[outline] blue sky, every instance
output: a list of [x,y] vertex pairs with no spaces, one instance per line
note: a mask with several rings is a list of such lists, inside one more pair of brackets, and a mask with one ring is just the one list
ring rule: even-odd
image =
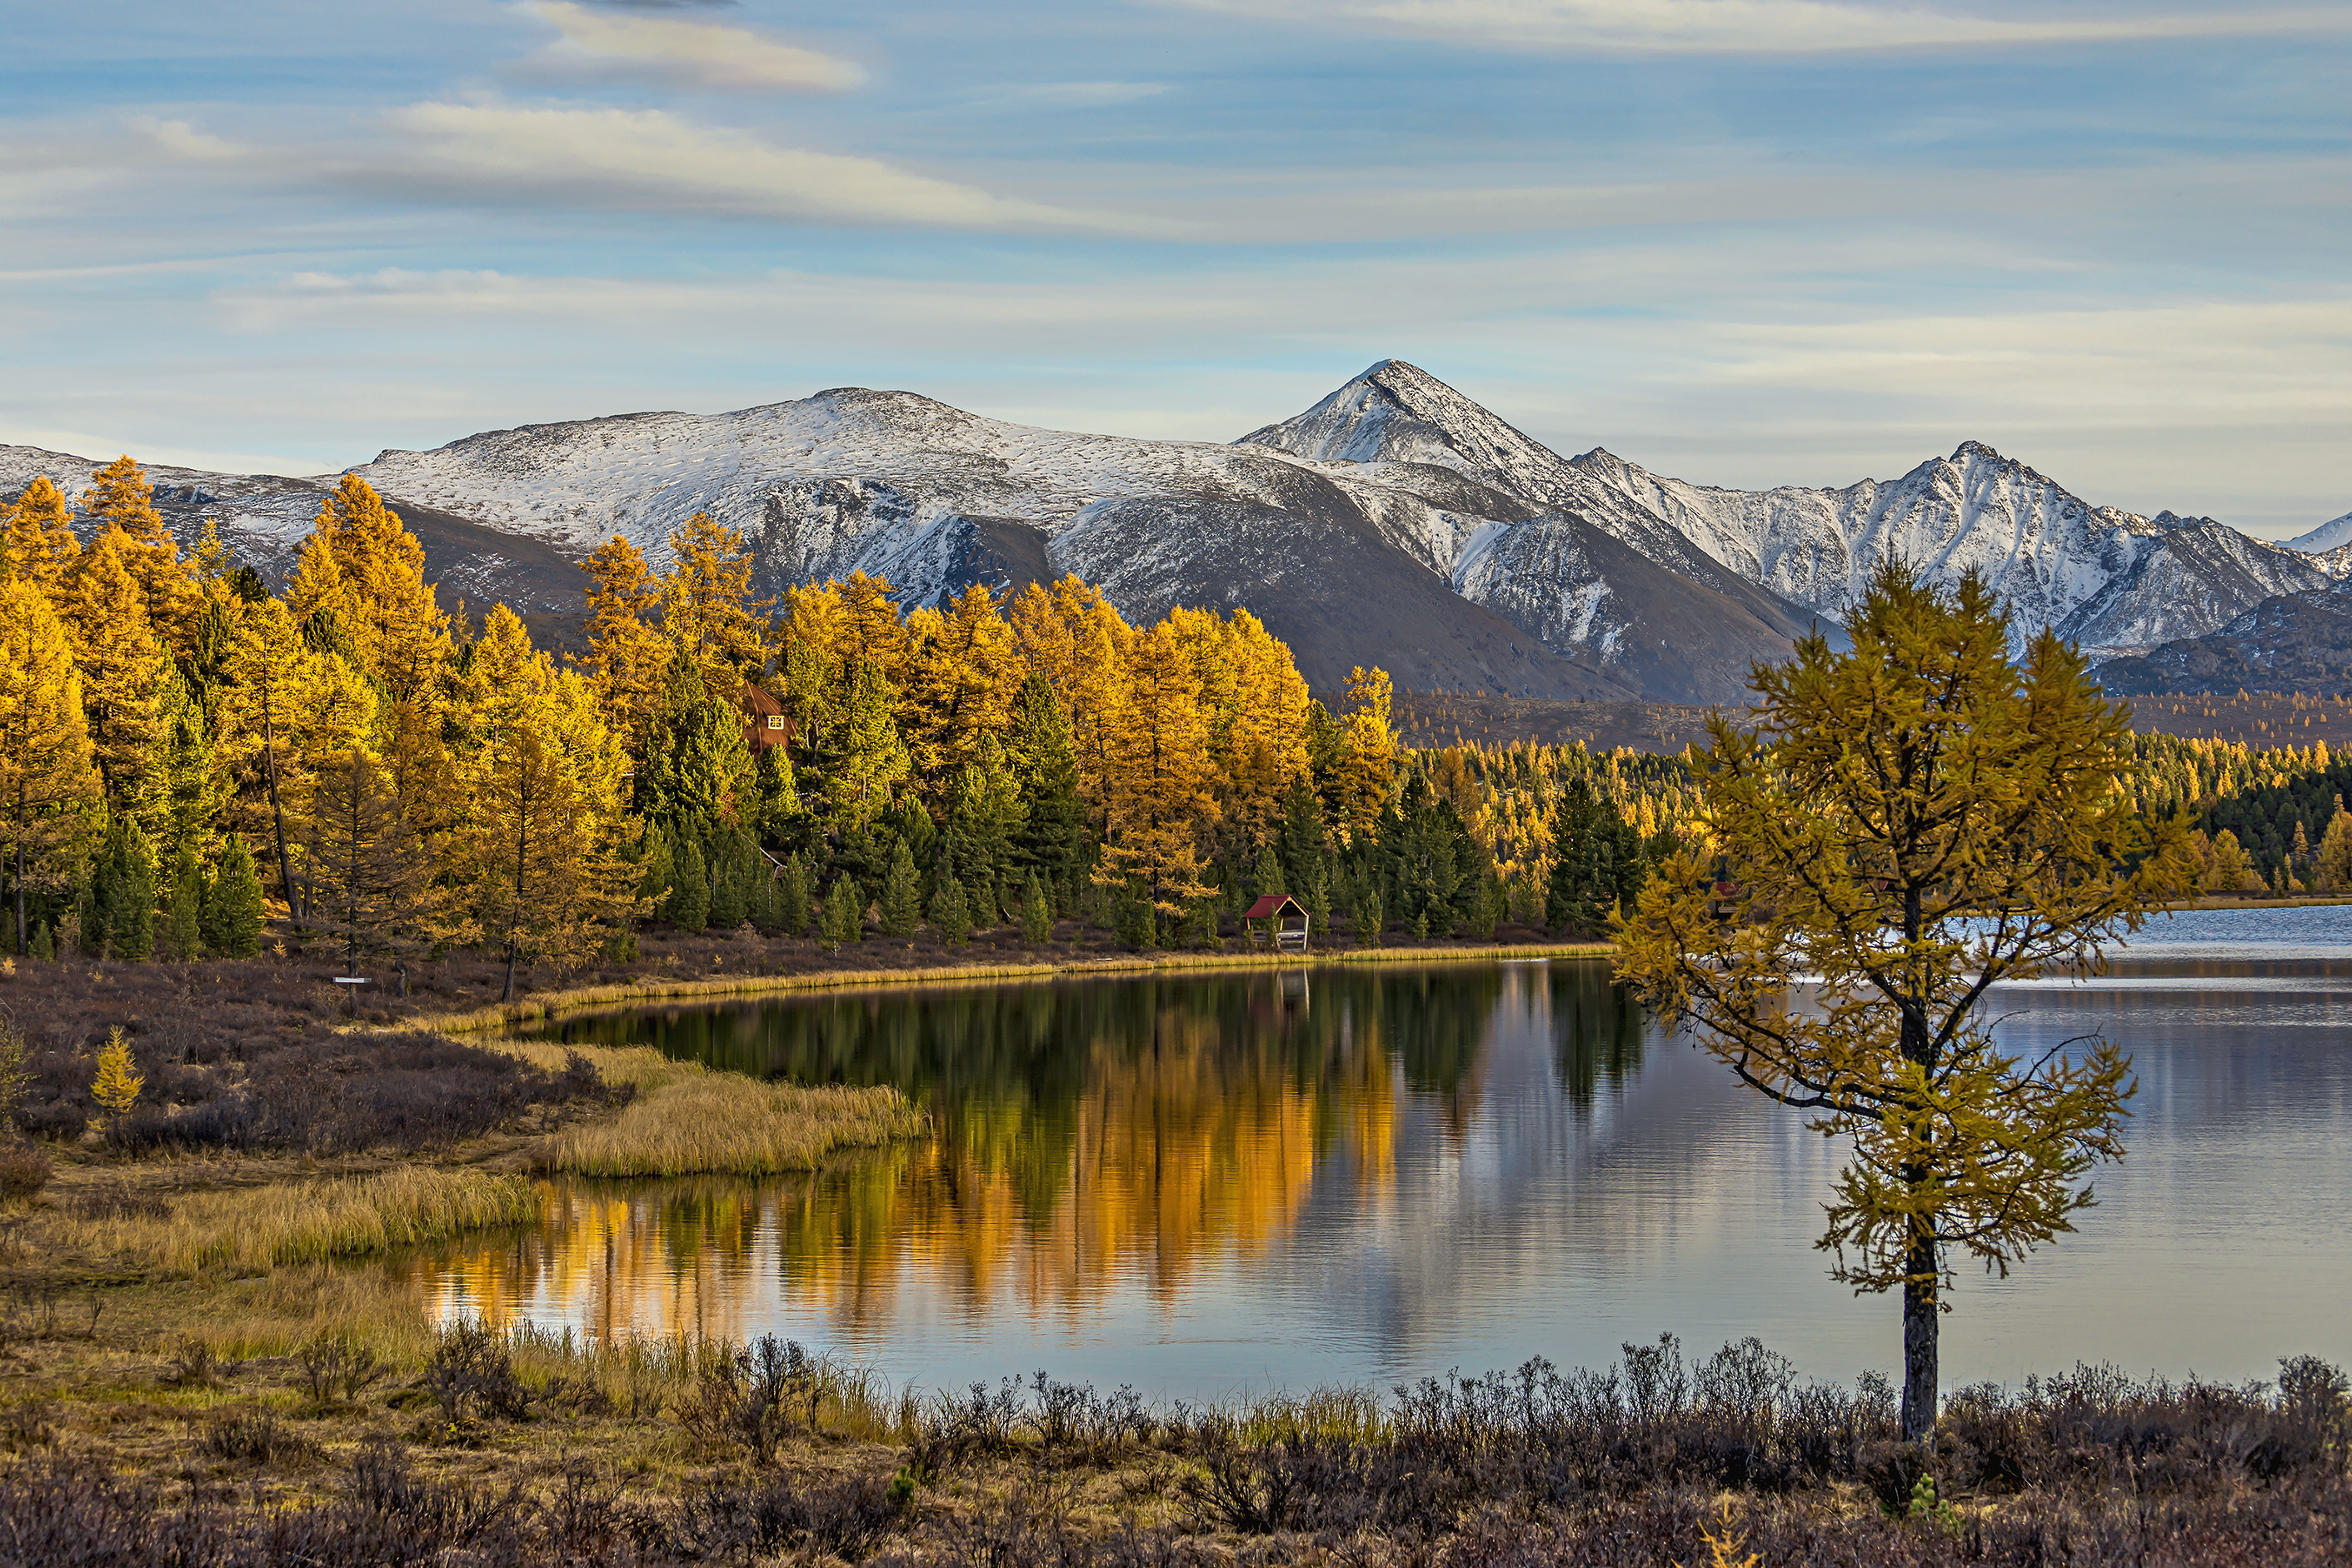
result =
[[1565,452],[1599,445],[1679,478],[1742,487],[1889,478],[1969,438],[1988,440],[2098,503],[2209,513],[2261,533],[2300,531],[2352,504],[2352,6],[1958,0],[1936,7],[1806,0],[1053,0],[1011,7],[936,3],[619,5],[579,1],[93,4],[11,10],[0,150],[0,440],[238,469],[316,472],[500,426],[657,407],[718,411],[846,384],[909,388],[997,416],[1076,428],[1222,440],[1297,410],[1380,357],[1409,358]]

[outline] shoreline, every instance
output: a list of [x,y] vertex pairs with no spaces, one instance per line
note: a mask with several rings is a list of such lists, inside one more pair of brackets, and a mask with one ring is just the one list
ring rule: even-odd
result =
[[1300,955],[1272,953],[1192,953],[1012,963],[929,966],[895,971],[847,970],[799,973],[627,983],[555,991],[462,1013],[415,1015],[398,1026],[454,1035],[477,1033],[538,1022],[626,1010],[664,1002],[713,1002],[798,991],[879,992],[987,984],[1030,984],[1060,978],[1226,969],[1299,970],[1355,964],[1465,963],[1530,959],[1606,957],[1616,950],[1611,942],[1496,944],[1455,948],[1372,948]]

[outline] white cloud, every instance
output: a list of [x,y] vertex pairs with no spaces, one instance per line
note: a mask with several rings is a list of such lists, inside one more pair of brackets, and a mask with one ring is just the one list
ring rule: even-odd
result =
[[2141,7],[2126,15],[2057,15],[2046,7],[2022,16],[1969,15],[1910,5],[1838,4],[1824,0],[1171,0],[1180,5],[1346,27],[1370,26],[1476,47],[1705,53],[1801,54],[1857,50],[2044,45],[2352,29],[2352,12],[2315,8],[2166,12]]
[[688,19],[673,15],[622,14],[591,9],[567,0],[530,0],[524,7],[555,26],[562,38],[527,61],[533,69],[568,74],[631,75],[678,86],[742,92],[844,90],[864,84],[866,73],[855,63],[783,43],[750,28]]
[[386,178],[421,191],[552,204],[790,220],[922,225],[970,228],[1121,229],[1136,226],[1128,220],[1003,197],[871,159],[781,147],[743,131],[701,124],[661,111],[426,102],[394,110],[389,121],[412,155],[383,171]]

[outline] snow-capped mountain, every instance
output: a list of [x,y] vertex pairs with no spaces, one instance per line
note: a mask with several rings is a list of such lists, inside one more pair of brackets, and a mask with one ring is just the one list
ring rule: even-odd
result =
[[2336,552],[2352,542],[2352,512],[2347,512],[2284,543],[2284,548],[2315,555]]
[[[668,531],[703,510],[752,539],[764,589],[862,570],[888,576],[912,602],[934,602],[975,580],[1007,586],[1070,571],[1100,583],[1130,616],[1151,617],[1175,603],[1249,606],[1291,644],[1310,680],[1328,689],[1357,662],[1386,665],[1403,685],[1550,695],[1738,701],[1750,662],[1783,656],[1792,636],[1849,606],[1876,561],[1895,552],[1948,579],[1975,566],[2016,606],[2021,637],[2046,624],[2110,655],[2214,631],[2271,597],[2327,586],[2332,562],[2255,541],[2211,521],[2094,508],[2033,470],[1972,442],[1893,481],[1747,493],[1659,477],[1600,448],[1566,458],[1423,371],[1391,360],[1374,366],[1305,412],[1228,443],[1156,441],[1039,429],[975,416],[912,393],[844,389],[724,415],[641,414],[487,432],[425,452],[387,451],[357,469],[418,526],[432,569],[472,596],[530,593],[543,610],[575,607],[579,581],[563,563],[619,533],[664,562]],[[268,570],[282,570],[332,476],[305,481],[153,470],[174,520],[216,515],[230,543]],[[37,472],[86,485],[88,460],[0,447],[0,495]]]

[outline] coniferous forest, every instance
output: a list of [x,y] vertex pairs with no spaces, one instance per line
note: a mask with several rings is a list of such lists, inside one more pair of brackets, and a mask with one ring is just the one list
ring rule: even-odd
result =
[[[79,510],[45,479],[6,507],[0,605],[0,874],[11,948],[34,959],[76,951],[124,960],[247,957],[289,944],[362,966],[474,949],[516,969],[627,960],[640,924],[813,937],[831,947],[925,932],[952,947],[993,928],[1037,941],[1066,921],[1133,949],[1216,946],[1262,893],[1295,896],[1322,935],[1357,943],[1521,931],[1599,935],[1675,845],[1702,840],[1686,759],[1524,742],[1406,752],[1391,728],[1389,677],[1360,668],[1332,710],[1311,694],[1286,647],[1249,613],[1179,608],[1139,626],[1077,578],[911,607],[866,574],[757,599],[745,541],[700,515],[674,533],[665,571],[617,537],[593,554],[586,657],[559,663],[504,605],[479,617],[438,603],[417,541],[364,481],[350,476],[326,500],[282,594],[207,536],[184,552],[154,509],[144,473],[127,457],[100,470]],[[2338,813],[2328,754],[2141,736],[2127,789],[2145,812],[2200,810],[2207,887],[2285,891],[2352,880],[2352,859],[2321,854]]]

